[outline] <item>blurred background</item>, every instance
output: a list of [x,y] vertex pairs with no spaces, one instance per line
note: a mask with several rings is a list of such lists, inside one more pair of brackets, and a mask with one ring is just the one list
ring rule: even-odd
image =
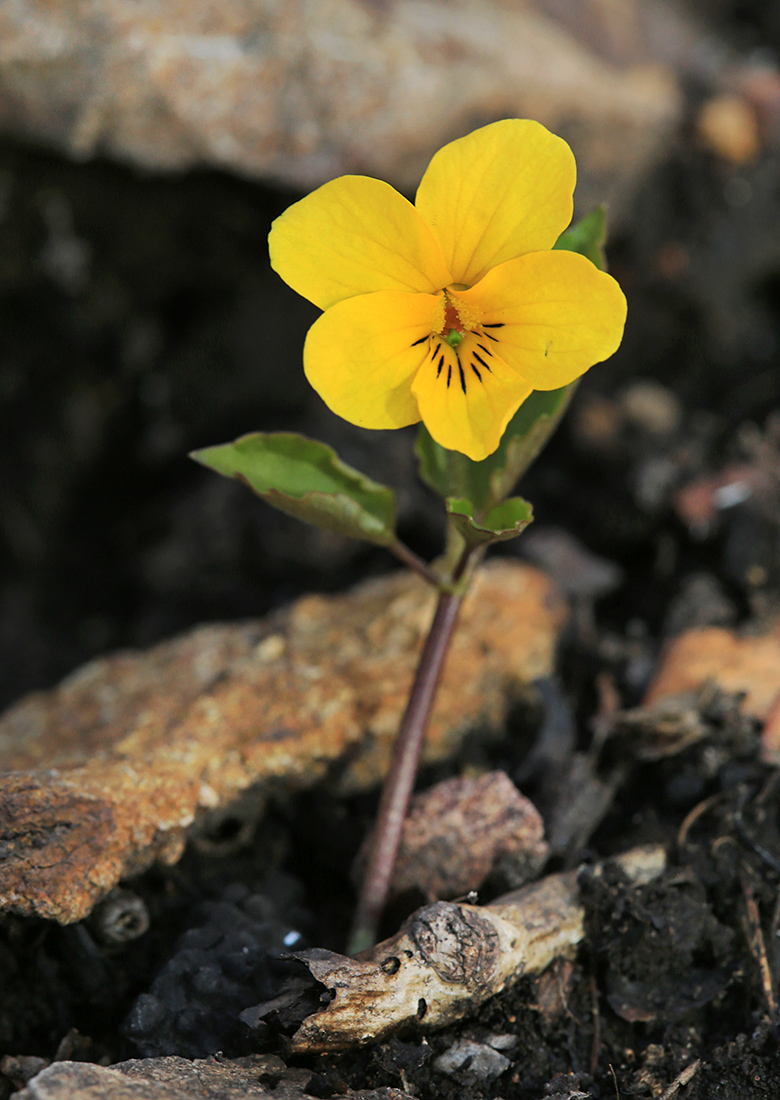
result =
[[269,270],[266,237],[272,219],[304,192],[345,171],[380,176],[411,196],[429,158],[440,145],[496,118],[534,117],[569,140],[579,163],[577,214],[606,201],[610,218],[609,262],[629,298],[629,323],[619,354],[587,374],[563,428],[521,488],[537,509],[538,527],[505,552],[531,555],[557,574],[576,598],[595,599],[628,697],[639,696],[660,641],[689,625],[767,618],[777,611],[780,512],[780,151],[780,7],[762,0],[224,0],[20,0],[0,6],[0,706],[55,681],[92,656],[118,647],[146,646],[198,622],[260,615],[308,589],[333,590],[396,565],[384,552],[301,526],[188,460],[187,451],[255,430],[295,429],[330,441],[345,460],[400,489],[402,536],[422,555],[437,554],[442,530],[424,489],[414,480],[413,431],[369,434],[334,419],[304,381],[302,340],[316,313]]

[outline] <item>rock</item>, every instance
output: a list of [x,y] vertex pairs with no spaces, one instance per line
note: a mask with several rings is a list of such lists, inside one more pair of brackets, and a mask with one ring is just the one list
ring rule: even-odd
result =
[[[232,1061],[217,1058],[197,1061],[176,1057],[127,1061],[110,1067],[78,1062],[58,1062],[39,1073],[17,1096],[19,1100],[246,1100],[311,1100],[305,1086],[311,1077],[311,1070],[287,1069],[280,1058],[273,1056],[253,1056]],[[341,1094],[345,1100],[409,1100],[406,1093],[393,1088],[381,1088],[376,1090],[347,1090]]]
[[520,793],[504,772],[493,772],[474,778],[456,776],[414,796],[404,827],[392,884],[394,894],[416,888],[430,901],[461,896],[481,887],[491,874],[499,874],[513,890],[537,875],[547,856],[548,849],[544,839],[544,825],[538,812],[531,802]]
[[680,583],[680,590],[672,600],[664,617],[663,636],[668,637],[681,634],[694,627],[728,626],[735,622],[738,616],[737,606],[729,597],[715,575],[701,570],[685,576]]
[[615,591],[623,582],[623,572],[620,566],[592,552],[566,530],[553,526],[540,526],[529,531],[522,541],[521,552],[534,563],[540,565],[554,580],[562,592],[569,596],[586,600],[599,598]]
[[[400,572],[336,597],[309,596],[263,621],[202,627],[144,652],[123,652],[93,661],[48,692],[34,693],[11,708],[0,720],[0,909],[68,922],[82,919],[120,880],[158,861],[175,862],[182,852],[187,831],[208,812],[218,813],[249,792],[258,812],[266,792],[308,788],[328,774],[346,792],[377,784],[386,766],[425,633],[433,613],[435,594],[419,579]],[[543,575],[531,568],[496,559],[481,570],[465,603],[433,714],[426,745],[426,760],[442,759],[455,750],[465,733],[476,725],[499,728],[515,686],[549,674],[563,609]]]
[[38,1056],[23,1056],[5,1055],[0,1061],[0,1084],[3,1076],[18,1089],[22,1089],[25,1084],[50,1064],[49,1060]]
[[644,701],[645,707],[666,698],[696,691],[711,679],[724,692],[745,692],[743,707],[746,712],[762,720],[766,718],[774,701],[780,692],[780,630],[757,636],[740,636],[729,629],[709,628],[689,631],[675,639],[666,649],[655,678]]
[[683,417],[682,405],[676,395],[669,389],[652,380],[646,379],[638,379],[628,385],[620,395],[619,405],[624,415],[632,426],[648,435],[662,440],[674,434],[680,427]]
[[755,108],[747,99],[735,94],[720,94],[708,100],[700,110],[695,123],[699,137],[704,146],[720,158],[739,166],[755,161],[761,150],[761,139],[758,114]]
[[692,58],[717,54],[699,30],[652,0],[598,0],[574,6],[475,0],[388,0],[379,4],[356,0],[245,4],[218,0],[166,3],[156,0],[20,0],[0,7],[0,130],[58,148],[77,158],[107,154],[153,170],[180,170],[199,164],[217,165],[245,175],[308,189],[347,171],[376,175],[408,190],[415,187],[432,153],[445,142],[491,120],[508,116],[533,117],[570,139],[579,161],[583,206],[618,199],[659,151],[679,116],[681,101],[677,72]]
[[761,753],[765,762],[774,766],[780,765],[780,622],[773,631],[757,636],[741,636],[731,630],[712,628],[689,631],[673,641],[667,649],[645,701],[646,705],[700,688],[710,680],[724,692],[745,692],[742,710],[763,722]]
[[434,1071],[463,1080],[489,1082],[495,1080],[511,1066],[511,1061],[491,1046],[481,1042],[464,1038],[457,1041],[443,1053],[436,1057],[433,1063]]

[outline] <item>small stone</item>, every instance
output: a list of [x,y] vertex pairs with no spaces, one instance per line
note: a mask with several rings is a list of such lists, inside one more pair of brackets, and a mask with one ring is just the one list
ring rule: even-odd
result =
[[541,869],[548,852],[542,820],[532,803],[520,793],[504,772],[491,772],[477,778],[452,778],[414,796],[405,822],[391,889],[397,894],[416,887],[429,900],[458,897],[477,889],[493,874],[499,874],[510,888],[516,888],[533,878]]
[[47,1059],[35,1056],[13,1055],[6,1055],[0,1061],[0,1074],[4,1076],[20,1089],[45,1068],[50,1063]]
[[588,599],[595,599],[608,594],[621,586],[623,579],[623,571],[618,565],[589,551],[584,545],[566,530],[553,526],[530,528],[524,536],[521,549],[524,555],[547,572],[566,595]]
[[507,1070],[511,1064],[510,1060],[493,1047],[483,1043],[468,1039],[463,1039],[455,1042],[447,1051],[435,1058],[432,1064],[435,1071],[451,1077],[488,1082],[494,1080]]
[[656,382],[645,380],[637,380],[623,390],[620,399],[620,405],[630,423],[652,436],[663,438],[672,435],[679,427],[682,420],[682,407],[678,399],[670,390]]
[[672,601],[665,617],[663,634],[667,637],[680,634],[693,627],[717,626],[729,625],[737,619],[737,608],[714,575],[702,572],[697,572],[685,577],[682,582],[680,591]]
[[709,99],[701,108],[696,123],[699,138],[709,151],[736,165],[743,165],[755,160],[762,148],[757,113],[754,107],[747,99],[735,94],[722,94]]

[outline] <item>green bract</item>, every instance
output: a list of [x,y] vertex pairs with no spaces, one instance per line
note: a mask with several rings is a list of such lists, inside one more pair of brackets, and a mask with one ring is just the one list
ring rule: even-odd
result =
[[475,519],[473,506],[469,500],[449,498],[446,502],[447,511],[451,522],[465,543],[470,546],[477,546],[510,539],[519,535],[533,521],[533,510],[529,502],[518,496],[504,501],[490,509],[480,521]]
[[587,258],[597,267],[604,271],[606,267],[606,263],[604,251],[604,244],[606,237],[606,213],[604,207],[600,206],[595,208],[578,222],[562,233],[553,247],[558,250],[578,252]]

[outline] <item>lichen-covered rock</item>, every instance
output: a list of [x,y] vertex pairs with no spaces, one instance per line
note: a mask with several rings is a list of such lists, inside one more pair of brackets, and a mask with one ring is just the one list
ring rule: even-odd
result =
[[[43,916],[67,923],[81,919],[118,881],[158,861],[173,862],[181,855],[187,831],[204,813],[220,810],[251,790],[257,807],[267,791],[311,787],[328,773],[345,790],[366,789],[383,775],[435,602],[435,593],[419,579],[400,572],[335,597],[309,596],[264,621],[203,627],[145,652],[123,652],[91,662],[52,691],[33,694],[12,707],[0,720],[0,909]],[[517,685],[549,674],[563,610],[544,575],[529,567],[497,560],[482,568],[464,604],[432,717],[425,750],[427,760],[444,759],[476,725],[498,728]]]
[[587,202],[614,200],[636,179],[679,117],[681,98],[676,70],[681,58],[707,51],[701,35],[659,3],[648,0],[614,0],[573,5],[470,0],[306,1],[243,3],[235,0],[19,0],[0,6],[0,130],[44,142],[79,158],[106,153],[148,168],[181,169],[197,164],[219,165],[244,174],[308,189],[347,171],[376,175],[408,190],[415,187],[431,154],[448,140],[499,117],[532,117],[572,139]]
[[[255,1056],[235,1060],[213,1059],[191,1061],[178,1057],[126,1061],[110,1067],[81,1062],[58,1062],[42,1071],[18,1094],[18,1100],[273,1100],[308,1100],[306,1086],[312,1075],[309,1069],[287,1069],[280,1058]],[[343,1100],[409,1100],[406,1093],[393,1088],[382,1088],[375,1090],[346,1090]]]

